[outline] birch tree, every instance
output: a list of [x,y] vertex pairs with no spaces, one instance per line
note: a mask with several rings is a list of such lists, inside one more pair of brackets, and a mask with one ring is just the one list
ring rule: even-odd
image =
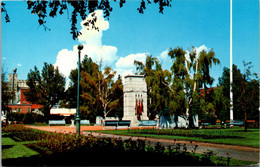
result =
[[184,51],[183,49],[178,47],[179,48],[171,49],[168,54],[171,58],[173,62],[171,69],[172,73],[173,73],[172,88],[167,84],[170,90],[174,93],[175,97],[174,100],[177,102],[173,102],[174,108],[174,112],[179,114],[183,114],[190,119],[190,126],[193,126],[192,115],[196,112],[198,104],[203,103],[199,98],[199,89],[204,87],[205,91],[205,99],[204,101],[207,109],[211,109],[209,108],[212,107],[212,104],[207,104],[207,85],[212,85],[214,79],[210,75],[210,69],[213,64],[218,64],[221,62],[215,57],[215,53],[211,50],[207,51],[203,50],[198,53],[196,48],[192,47],[192,50],[189,52]]
[[92,74],[82,71],[82,79],[80,84],[82,89],[82,93],[81,97],[85,100],[88,101],[90,106],[82,106],[81,109],[83,110],[87,110],[91,113],[91,109],[95,108],[99,109],[98,114],[101,114],[106,118],[108,114],[110,114],[111,111],[120,106],[119,100],[123,97],[123,91],[122,82],[118,81],[119,77],[117,81],[113,81],[117,71],[113,71],[110,67],[106,67],[102,72],[97,66],[94,70]]

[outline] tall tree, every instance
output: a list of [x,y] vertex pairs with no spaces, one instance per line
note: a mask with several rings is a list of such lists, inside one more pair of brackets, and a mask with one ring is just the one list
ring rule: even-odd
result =
[[164,84],[166,83],[171,73],[167,70],[163,70],[157,58],[152,57],[152,55],[148,55],[146,58],[145,64],[142,64],[144,63],[138,61],[134,61],[134,65],[136,66],[139,71],[139,73],[145,76],[145,80],[147,85],[147,99],[148,115],[150,119],[154,119],[156,115],[156,114],[160,114],[164,115],[169,113],[164,113],[165,109],[165,107],[169,107],[170,103],[171,92],[166,88]]
[[[62,15],[65,13],[70,15],[71,29],[71,33],[74,40],[77,38],[80,33],[77,29],[77,22],[78,16],[83,20],[86,18],[88,13],[91,13],[98,9],[103,11],[105,15],[105,18],[109,19],[110,14],[113,9],[111,5],[111,1],[107,0],[82,0],[78,1],[62,0],[49,1],[41,0],[27,0],[28,10],[30,10],[32,14],[36,14],[38,17],[38,21],[39,25],[43,25],[45,29],[51,30],[45,25],[46,21],[45,18],[49,17],[53,18],[58,15]],[[139,13],[143,13],[147,6],[147,4],[158,4],[159,8],[159,13],[163,13],[165,7],[171,7],[171,0],[154,0],[153,2],[149,0],[141,0],[140,5],[137,9]],[[6,22],[10,22],[9,16],[5,7],[5,3],[1,2],[1,12],[5,13],[5,18]],[[94,16],[92,20],[87,21],[84,25],[89,25],[98,31],[98,27],[95,26],[96,18]],[[126,3],[126,0],[118,0],[120,8]],[[73,10],[68,10],[71,9]]]
[[1,107],[1,113],[3,110],[4,114],[7,114],[7,120],[8,118],[8,114],[10,111],[10,107],[9,109],[8,105],[13,98],[14,98],[14,94],[10,89],[8,86],[6,79],[6,73],[3,69],[2,67],[1,71],[2,69],[1,76],[1,105],[2,109]]
[[[244,115],[244,122],[245,126],[244,130],[246,133],[248,126],[247,122],[248,118],[248,113],[253,111],[254,109],[254,103],[256,103],[254,100],[255,100],[254,96],[257,95],[259,95],[259,84],[256,84],[256,82],[252,81],[252,76],[255,74],[252,74],[250,70],[252,67],[251,62],[246,63],[248,62],[243,61],[244,69],[244,73],[239,77],[240,85],[239,87],[241,91],[242,91],[239,99]],[[259,104],[259,99],[258,97],[257,104],[258,102]],[[257,77],[256,73],[255,76],[256,77]],[[258,92],[257,90],[258,88]],[[255,86],[257,87],[254,87]]]
[[[213,63],[216,65],[221,62],[215,57],[215,53],[211,50],[207,52],[205,49],[200,52],[198,54],[196,48],[192,47],[192,49],[189,53],[178,47],[179,48],[171,49],[168,54],[172,58],[173,62],[171,69],[173,75],[172,84],[168,84],[168,86],[175,96],[174,101],[174,107],[173,111],[176,115],[180,114],[181,115],[185,115],[189,116],[190,127],[194,126],[193,125],[192,116],[198,112],[198,106],[200,109],[205,108],[205,110],[211,110],[214,104],[210,103],[207,97],[207,85],[212,85],[214,79],[210,75],[210,69]],[[204,100],[200,98],[199,89],[203,86],[205,90]],[[200,106],[197,105],[200,104]]]
[[[259,81],[257,75],[251,72],[251,62],[247,63],[243,62],[244,64],[244,72],[241,72],[241,71],[237,66],[233,64],[233,81],[232,90],[234,99],[233,103],[234,115],[234,119],[237,120],[243,120],[246,122],[247,119],[250,119],[258,121],[259,119]],[[223,88],[223,93],[222,102],[224,106],[219,114],[220,119],[224,120],[228,120],[229,118],[229,89],[230,85],[229,78],[229,72],[230,72],[229,68],[225,67],[224,67],[222,75],[219,79],[219,82],[218,86]],[[247,130],[247,125],[246,123],[245,130]]]
[[26,83],[29,87],[28,91],[24,92],[24,94],[27,100],[28,101],[32,103],[43,105],[43,111],[46,119],[49,119],[50,111],[50,109],[62,99],[64,94],[65,86],[65,77],[60,74],[58,68],[53,68],[55,67],[51,64],[44,63],[44,66],[41,72],[40,74],[40,72],[36,66],[35,66],[33,71],[32,68],[28,74]]
[[82,71],[82,79],[80,85],[81,85],[82,93],[81,97],[87,102],[90,104],[88,105],[82,105],[81,110],[85,111],[93,115],[101,115],[102,113],[102,116],[107,117],[112,111],[117,109],[122,104],[122,100],[120,104],[120,100],[122,97],[123,99],[123,91],[122,82],[120,76],[115,82],[114,80],[114,76],[115,78],[116,71],[112,71],[111,67],[106,67],[102,72],[101,69],[101,65],[100,67],[95,63],[93,61],[92,66],[94,67],[92,73],[88,73],[84,71]]
[[[71,70],[69,77],[70,81],[68,89],[66,91],[64,100],[62,102],[62,106],[68,108],[76,108],[77,106],[77,94],[78,76],[78,68]],[[93,64],[93,62],[91,58],[86,55],[85,55],[81,63],[80,62],[81,76],[83,71],[88,72],[86,73],[92,74],[96,67],[97,69],[98,67],[98,66]],[[87,114],[81,113],[84,115],[80,115],[84,118],[88,119],[90,118],[87,118]],[[80,106],[82,106],[84,102],[84,100],[82,99],[80,99]],[[80,79],[82,80],[82,76]]]

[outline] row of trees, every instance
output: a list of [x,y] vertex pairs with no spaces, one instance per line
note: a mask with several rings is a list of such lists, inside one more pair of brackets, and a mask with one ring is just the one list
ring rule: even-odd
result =
[[[193,47],[190,52],[186,52],[180,47],[174,49],[170,49],[168,54],[172,60],[172,65],[170,70],[164,70],[158,59],[149,55],[144,63],[136,61],[134,63],[140,71],[145,77],[148,92],[148,115],[150,119],[155,118],[156,114],[163,115],[169,115],[174,114],[189,119],[191,128],[193,125],[191,119],[194,114],[199,114],[200,119],[225,120],[229,120],[229,111],[230,107],[229,94],[230,85],[229,74],[229,69],[224,67],[223,73],[216,88],[210,88],[214,80],[210,75],[210,70],[212,66],[220,63],[213,50],[197,52]],[[122,117],[123,113],[123,86],[121,76],[117,75],[110,67],[105,67],[102,71],[102,63],[98,64],[94,62],[86,55],[81,63],[80,97],[81,95],[80,106],[80,112],[81,118],[89,119],[94,122],[96,116],[115,116]],[[28,73],[27,85],[31,88],[25,95],[27,100],[33,103],[40,104],[44,106],[43,110],[47,120],[48,119],[50,110],[55,104],[60,103],[61,107],[76,108],[77,77],[78,71],[77,69],[72,70],[69,77],[71,81],[67,90],[65,92],[65,79],[59,72],[58,68],[55,69],[53,65],[45,63],[41,73],[36,67]],[[240,120],[254,119],[258,121],[259,117],[258,109],[259,105],[259,82],[256,74],[251,74],[251,63],[244,63],[244,72],[237,68],[237,66],[233,65],[234,80],[233,85],[234,103],[234,118]],[[8,87],[2,81],[2,89]]]
[[[243,61],[244,67],[243,72],[235,65],[233,65],[233,82],[232,86],[233,96],[233,101],[234,119],[241,120],[245,120],[245,132],[247,128],[247,119],[259,121],[259,80],[257,74],[251,72],[252,65],[251,61],[247,63]],[[216,93],[215,102],[216,100],[217,115],[222,119],[229,119],[230,97],[229,99],[230,79],[230,68],[224,67],[222,75],[219,79],[218,89]]]
[[[109,67],[105,67],[103,71],[101,70],[102,64],[98,65],[98,64],[92,61],[93,60],[86,55],[81,63],[80,98],[81,96],[80,105],[80,114],[82,119],[90,119],[93,123],[97,115],[106,116],[110,115],[122,117],[123,95],[123,89],[122,80],[120,76],[115,80],[116,72]],[[36,67],[28,73],[27,84],[30,88],[30,90],[24,93],[27,100],[33,103],[40,104],[44,106],[42,110],[48,121],[50,114],[50,109],[55,105],[59,103],[61,107],[72,108],[76,108],[77,104],[77,88],[78,82],[77,78],[78,74],[78,69],[72,70],[69,77],[71,81],[69,87],[65,92],[65,77],[60,74],[58,68],[56,68],[51,64],[44,63],[44,66],[41,72]]]
[[174,114],[177,116],[182,116],[190,120],[190,126],[193,126],[192,116],[195,114],[200,114],[208,112],[214,110],[214,106],[210,100],[209,93],[202,95],[199,90],[203,88],[207,93],[208,86],[211,86],[214,80],[210,75],[210,69],[213,64],[219,64],[220,62],[215,56],[215,54],[213,50],[208,51],[204,50],[198,54],[194,47],[189,53],[178,47],[174,49],[170,49],[168,54],[171,58],[173,63],[172,64],[170,71],[162,69],[162,67],[157,58],[152,57],[151,55],[146,58],[145,64],[135,61],[135,63],[145,76],[147,84],[148,90],[148,108],[151,116],[153,117],[157,114],[164,115],[170,114]]

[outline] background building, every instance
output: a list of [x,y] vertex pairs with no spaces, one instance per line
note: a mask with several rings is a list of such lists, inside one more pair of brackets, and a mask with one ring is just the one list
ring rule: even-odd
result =
[[8,104],[8,106],[11,110],[13,112],[26,113],[31,112],[40,113],[40,108],[44,107],[42,105],[34,104],[31,103],[26,100],[24,93],[25,91],[29,91],[29,87],[27,85],[25,80],[18,80],[18,75],[16,74],[16,70],[14,70],[14,73],[8,75],[8,86],[10,91],[14,93],[15,98]]

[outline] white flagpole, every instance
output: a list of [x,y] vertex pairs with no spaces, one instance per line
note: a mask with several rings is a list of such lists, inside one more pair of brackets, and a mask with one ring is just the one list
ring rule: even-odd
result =
[[230,123],[233,122],[233,95],[232,88],[233,78],[233,74],[232,67],[233,69],[232,54],[232,0],[230,0]]

